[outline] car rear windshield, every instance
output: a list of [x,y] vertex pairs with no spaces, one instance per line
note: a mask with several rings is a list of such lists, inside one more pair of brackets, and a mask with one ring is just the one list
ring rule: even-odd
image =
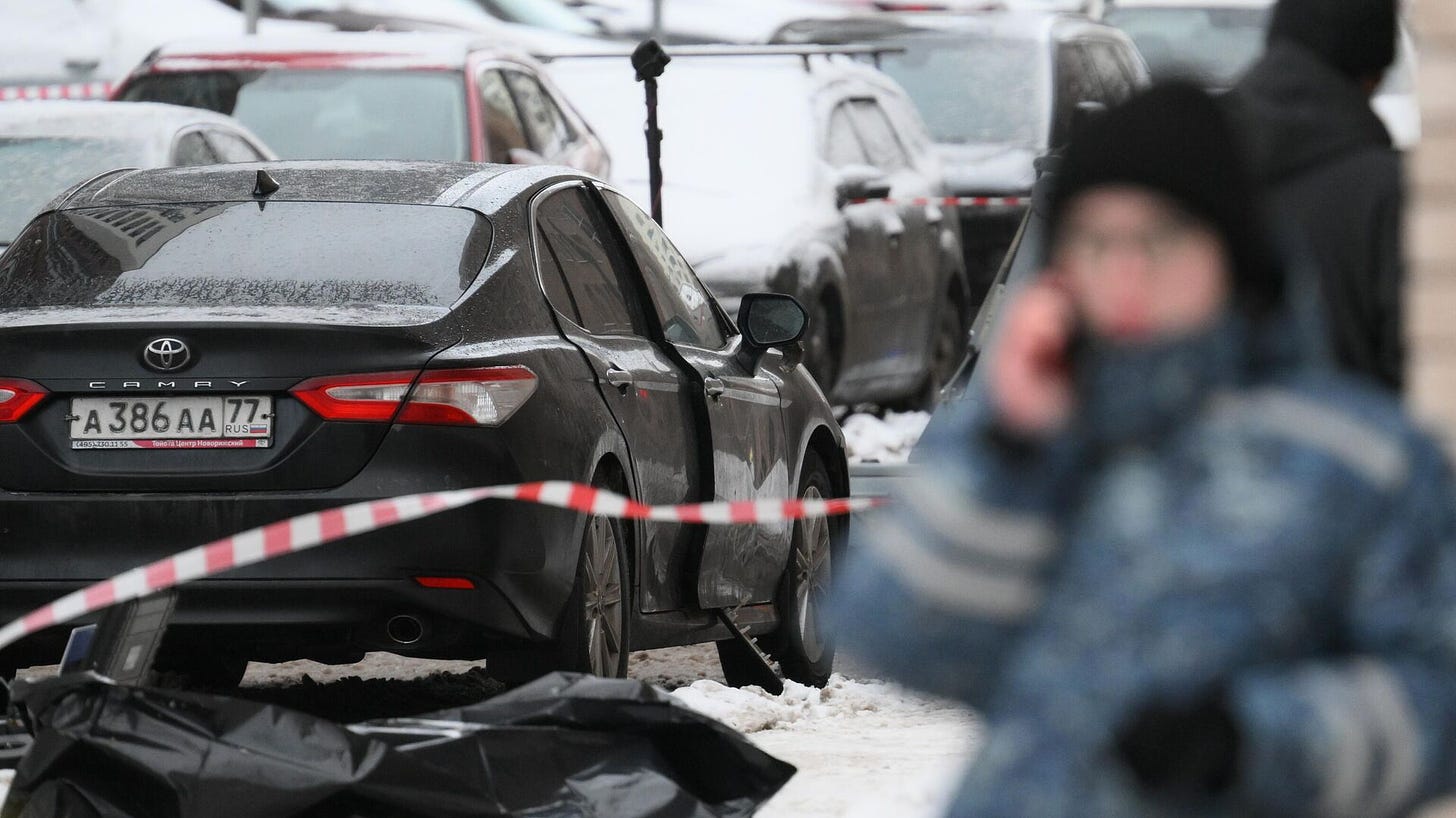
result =
[[920,111],[936,143],[973,144],[987,143],[1038,146],[1049,129],[1050,92],[1038,46],[1030,41],[990,38],[982,40],[915,40],[902,43],[907,50],[902,54],[884,54],[881,68],[903,86]]
[[155,101],[203,108],[236,116],[283,159],[374,159],[466,161],[470,159],[463,78],[458,71],[329,69],[325,70],[267,69],[161,73],[140,77],[123,92],[126,101]]
[[232,202],[84,208],[50,213],[30,223],[0,262],[0,311],[63,306],[333,307],[398,306],[449,307],[473,281],[489,250],[491,231],[487,220],[471,211],[449,207],[360,203]]
[[1263,52],[1270,13],[1269,7],[1125,7],[1109,10],[1105,19],[1132,37],[1145,59],[1154,81],[1182,78],[1193,79],[1210,88],[1223,89],[1230,88]]
[[140,142],[102,138],[80,138],[0,136],[0,208],[0,244],[9,243],[47,203],[73,185],[111,169],[125,167],[148,167],[158,162]]

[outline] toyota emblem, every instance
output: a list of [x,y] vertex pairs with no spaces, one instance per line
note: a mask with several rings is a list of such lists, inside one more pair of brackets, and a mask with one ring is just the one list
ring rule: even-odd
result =
[[191,360],[191,353],[188,345],[179,339],[171,337],[162,337],[150,341],[145,347],[142,354],[143,362],[150,368],[159,372],[168,372],[178,370],[186,366]]

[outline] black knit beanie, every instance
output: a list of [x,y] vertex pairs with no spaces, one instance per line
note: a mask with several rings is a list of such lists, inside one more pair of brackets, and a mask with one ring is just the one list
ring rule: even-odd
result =
[[1051,199],[1049,241],[1054,246],[1069,203],[1080,194],[1098,186],[1123,184],[1144,188],[1165,196],[1213,229],[1224,242],[1231,258],[1235,302],[1261,316],[1283,303],[1283,283],[1258,211],[1256,190],[1231,127],[1222,109],[1209,95],[1194,85],[1177,82],[1157,86],[1083,125],[1071,139],[1057,173]]
[[1325,62],[1352,79],[1379,78],[1395,60],[1397,29],[1397,0],[1280,0],[1274,11],[1268,34],[1270,44],[1282,40],[1300,44],[1311,50]]

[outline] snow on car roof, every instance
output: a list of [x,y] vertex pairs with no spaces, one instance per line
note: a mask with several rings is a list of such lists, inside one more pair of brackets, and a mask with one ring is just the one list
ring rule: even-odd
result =
[[159,132],[165,132],[169,141],[173,132],[182,127],[193,124],[225,124],[235,129],[244,130],[232,117],[206,110],[170,104],[96,101],[23,101],[0,104],[0,136],[78,136],[114,139],[134,135],[139,138],[150,138]]
[[234,37],[182,40],[159,48],[148,63],[159,70],[194,70],[198,68],[233,68],[263,65],[285,65],[296,68],[390,68],[463,67],[472,54],[486,52],[494,56],[526,57],[518,43],[468,34],[420,32],[329,32],[320,34],[267,38],[242,35]]
[[265,170],[281,185],[266,200],[270,201],[375,202],[393,204],[456,204],[461,197],[451,189],[468,178],[477,185],[513,170],[511,166],[448,162],[361,161],[334,160],[228,164],[212,166],[123,171],[94,180],[57,205],[67,208],[184,202],[252,201],[258,171]]

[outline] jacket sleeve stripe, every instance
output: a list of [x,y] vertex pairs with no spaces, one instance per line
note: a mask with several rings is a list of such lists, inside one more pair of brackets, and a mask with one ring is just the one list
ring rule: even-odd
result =
[[861,541],[876,560],[908,589],[921,595],[934,605],[954,614],[1003,622],[1021,621],[1039,606],[1043,592],[1039,584],[1024,575],[992,573],[937,552],[922,542],[926,537],[917,536],[892,517],[881,515],[865,519],[866,534]]
[[1423,775],[1417,722],[1401,684],[1392,671],[1387,666],[1372,660],[1362,661],[1357,670],[1357,680],[1365,705],[1363,709],[1367,728],[1380,737],[1385,753],[1381,773],[1374,784],[1368,815],[1375,816],[1393,815],[1412,797]]
[[1266,390],[1245,397],[1225,397],[1218,408],[1229,420],[1318,449],[1339,460],[1380,488],[1389,489],[1404,483],[1409,471],[1409,462],[1399,441],[1340,411],[1284,391]]
[[1415,721],[1401,687],[1388,668],[1372,660],[1363,660],[1350,670],[1320,670],[1307,682],[1317,714],[1327,730],[1327,758],[1319,815],[1377,818],[1394,815],[1413,794],[1421,773]]
[[1014,514],[980,505],[966,495],[953,491],[949,486],[923,476],[912,479],[908,489],[897,498],[937,535],[953,546],[978,557],[1005,561],[1034,568],[1045,562],[1052,554],[1055,540],[1052,527],[1039,518]]

